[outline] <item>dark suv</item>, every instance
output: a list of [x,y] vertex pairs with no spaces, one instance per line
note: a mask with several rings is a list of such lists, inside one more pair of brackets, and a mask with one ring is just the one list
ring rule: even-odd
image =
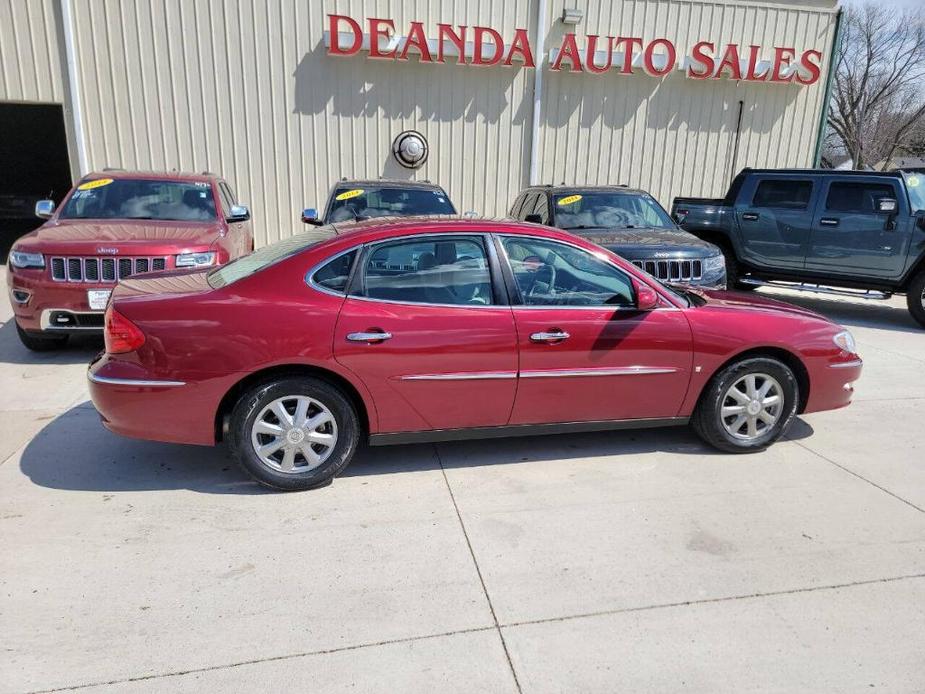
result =
[[457,211],[443,188],[428,181],[411,181],[380,179],[374,180],[349,180],[344,178],[333,187],[329,195],[323,215],[319,216],[316,208],[306,208],[302,214],[302,221],[309,224],[320,225],[338,222],[357,221],[378,217],[392,216],[455,215]]
[[726,288],[725,261],[721,250],[716,246],[681,230],[653,197],[644,191],[621,186],[558,186],[544,185],[527,188],[518,195],[508,214],[513,218],[560,228],[613,251],[662,281],[715,288]]
[[911,315],[925,327],[925,175],[911,171],[882,172],[822,170],[744,170],[737,175],[723,199],[675,198],[672,208],[673,217],[687,230],[722,247],[727,256],[729,281],[743,288],[773,285],[804,291],[884,299],[895,293],[905,293]]

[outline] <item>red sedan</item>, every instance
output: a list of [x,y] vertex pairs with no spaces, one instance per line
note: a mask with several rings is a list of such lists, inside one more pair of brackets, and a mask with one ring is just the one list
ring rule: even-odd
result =
[[266,247],[216,270],[167,273],[124,281],[115,291],[106,315],[106,353],[89,366],[92,399],[109,430],[132,437],[211,446],[226,439],[244,468],[260,482],[281,489],[304,489],[326,484],[348,464],[362,435],[371,445],[687,424],[711,445],[730,453],[762,450],[781,437],[797,414],[848,406],[862,365],[849,332],[813,312],[761,297],[736,293],[680,291],[663,285],[614,254],[567,233],[532,224],[501,221],[414,218],[322,227]]

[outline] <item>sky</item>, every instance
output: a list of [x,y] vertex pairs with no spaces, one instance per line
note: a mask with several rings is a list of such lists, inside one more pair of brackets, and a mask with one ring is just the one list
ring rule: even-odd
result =
[[[922,0],[876,0],[878,4],[887,7],[903,9],[910,9],[918,7],[922,5]],[[840,0],[840,5],[855,5],[864,4],[867,0]]]

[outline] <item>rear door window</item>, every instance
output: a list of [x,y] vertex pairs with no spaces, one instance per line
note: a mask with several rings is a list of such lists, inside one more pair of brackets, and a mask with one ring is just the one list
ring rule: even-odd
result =
[[826,201],[826,210],[831,211],[860,214],[888,214],[879,212],[878,208],[880,200],[887,199],[898,199],[897,192],[893,185],[886,183],[844,181],[840,182],[833,182],[830,186]]
[[808,180],[772,179],[767,179],[759,182],[752,203],[752,207],[759,207],[789,209],[806,209],[810,202],[812,191],[812,181]]
[[371,249],[366,258],[360,295],[372,299],[401,302],[452,305],[488,305],[493,303],[487,255],[481,237],[450,237],[434,239],[418,239],[382,244]]

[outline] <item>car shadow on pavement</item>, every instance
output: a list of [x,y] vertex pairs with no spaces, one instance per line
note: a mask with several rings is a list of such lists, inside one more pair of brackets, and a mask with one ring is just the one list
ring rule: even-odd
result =
[[[71,409],[51,421],[31,439],[21,455],[20,468],[31,481],[39,486],[62,490],[112,492],[186,489],[206,494],[259,494],[273,492],[252,481],[238,466],[225,446],[208,447],[151,442],[125,438],[106,431],[91,403],[86,402]],[[517,464],[545,460],[586,458],[646,454],[717,456],[735,458],[706,447],[686,427],[555,435],[443,443],[378,447],[361,446],[351,465],[342,473],[343,477],[373,476],[451,468]],[[812,435],[812,428],[799,418],[788,432],[787,439],[799,439]]]
[[68,364],[87,363],[98,353],[103,349],[103,340],[101,335],[79,335],[70,337],[67,344],[61,348],[46,352],[34,352],[27,349],[20,341],[17,335],[15,321],[12,317],[0,326],[0,363],[31,365],[36,364]]
[[900,332],[919,333],[925,331],[912,317],[905,305],[904,296],[902,306],[892,305],[886,301],[876,300],[846,300],[842,298],[811,295],[795,292],[782,292],[766,293],[762,291],[761,295],[776,299],[814,311],[834,321],[849,327],[861,327]]

